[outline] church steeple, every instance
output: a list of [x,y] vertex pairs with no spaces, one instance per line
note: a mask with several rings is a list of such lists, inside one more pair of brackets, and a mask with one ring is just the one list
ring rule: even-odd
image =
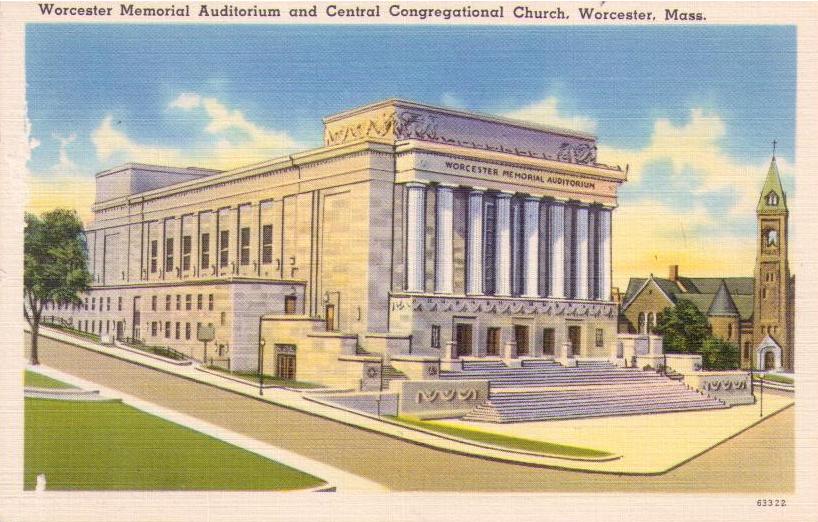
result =
[[757,208],[758,213],[766,212],[787,211],[786,200],[786,196],[783,190],[774,151],[766,178],[762,188]]

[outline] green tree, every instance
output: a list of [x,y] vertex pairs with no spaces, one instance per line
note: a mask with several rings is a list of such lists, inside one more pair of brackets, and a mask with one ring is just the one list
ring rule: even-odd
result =
[[79,294],[87,289],[91,281],[91,276],[88,271],[83,226],[75,211],[64,209],[55,209],[38,216],[27,213],[25,217],[24,248],[24,315],[31,329],[31,347],[30,364],[38,365],[38,337],[43,308],[47,302],[80,303]]
[[699,353],[703,343],[710,335],[710,330],[707,318],[691,301],[681,299],[672,307],[665,308],[659,315],[657,319],[657,324],[653,331],[658,334],[663,336],[663,346],[666,353]]
[[704,341],[701,348],[702,362],[703,368],[709,370],[729,370],[738,369],[740,363],[739,348],[735,343],[730,342],[711,336]]

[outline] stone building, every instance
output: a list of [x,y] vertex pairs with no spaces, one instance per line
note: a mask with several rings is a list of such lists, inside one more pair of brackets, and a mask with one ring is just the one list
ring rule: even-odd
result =
[[[228,171],[129,164],[98,173],[93,222],[87,228],[87,244],[93,284],[80,307],[52,304],[46,314],[56,316],[87,332],[172,347],[192,356],[243,371],[263,370],[290,378],[366,388],[389,364],[410,376],[432,375],[442,362],[471,357],[548,357],[564,349],[580,357],[606,356],[616,344],[617,307],[611,300],[611,216],[625,172],[598,162],[594,135],[389,99],[325,118],[323,147]],[[216,332],[207,354],[196,333],[209,324]]]
[[648,333],[656,326],[659,314],[667,307],[674,306],[681,298],[690,301],[707,317],[713,334],[740,347],[742,368],[793,370],[794,358],[793,333],[794,301],[794,276],[790,276],[788,264],[788,209],[776,162],[773,156],[762,190],[757,208],[758,232],[755,277],[692,278],[680,276],[678,264],[671,266],[668,277],[631,278],[620,308],[619,331],[623,333]]

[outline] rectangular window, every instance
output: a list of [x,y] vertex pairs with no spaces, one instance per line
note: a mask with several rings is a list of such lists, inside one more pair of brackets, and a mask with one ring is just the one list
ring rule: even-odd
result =
[[171,272],[174,268],[174,260],[173,256],[174,238],[166,238],[165,251],[165,272]]
[[229,231],[225,230],[220,232],[219,251],[219,263],[220,267],[225,267],[228,265],[229,255]]
[[210,264],[210,237],[209,233],[201,233],[201,242],[200,249],[201,247],[200,258],[200,269],[207,269]]
[[182,236],[182,271],[190,271],[191,265],[192,239],[190,235]]
[[118,306],[117,304],[118,311],[122,311],[122,307],[123,299],[122,297],[118,297]]
[[175,325],[175,337],[178,341],[180,339],[181,335],[181,326],[180,322],[176,322]]
[[192,308],[192,296],[191,294],[187,294],[185,298],[185,309],[187,310],[191,310]]
[[158,332],[158,323],[155,321],[154,320],[151,324],[151,335],[154,337],[156,337]]
[[296,300],[297,300],[296,296],[285,296],[285,300],[284,305],[285,305],[285,309],[284,313],[290,315],[296,313]]
[[91,306],[91,310],[95,310],[96,304],[96,297],[92,298]]
[[84,300],[84,309],[87,310],[88,310],[89,298],[86,297]]
[[106,311],[110,311],[111,307],[111,299],[110,297],[106,297]]
[[165,324],[165,338],[170,338],[171,336],[171,323],[170,321],[166,321]]
[[203,306],[203,296],[202,294],[198,294],[197,297],[197,310],[202,310]]
[[596,347],[600,348],[604,346],[604,330],[602,329],[596,329],[595,336],[595,347]]
[[158,296],[154,295],[151,299],[151,310],[153,311],[157,311]]
[[496,291],[496,278],[495,269],[496,247],[496,207],[495,203],[492,199],[488,199],[485,204],[484,209],[483,240],[484,249],[483,254],[484,280],[484,292],[488,295],[494,295]]
[[185,338],[186,340],[190,340],[191,336],[191,325],[190,323],[186,323],[185,328]]
[[500,335],[501,331],[499,327],[492,327],[487,329],[486,346],[486,356],[500,356]]
[[170,311],[171,309],[171,295],[167,294],[165,300],[165,309],[166,311]]
[[209,311],[213,311],[214,309],[214,294],[209,294],[208,299],[208,309]]
[[177,294],[176,297],[176,309],[177,311],[181,310],[181,294]]
[[273,225],[263,225],[262,232],[262,264],[272,264],[273,246]]
[[150,273],[157,273],[157,267],[158,245],[158,240],[152,240],[150,244]]
[[431,325],[431,348],[440,348],[440,325]]
[[240,229],[240,265],[244,266],[249,265],[250,261],[250,227],[245,227]]
[[226,312],[222,311],[220,314],[220,324],[221,326],[225,326],[226,324]]

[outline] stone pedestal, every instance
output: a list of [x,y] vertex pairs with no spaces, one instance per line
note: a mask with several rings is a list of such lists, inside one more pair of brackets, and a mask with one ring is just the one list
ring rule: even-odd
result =
[[517,345],[516,341],[507,341],[503,347],[503,359],[508,360],[517,359]]
[[462,361],[457,356],[457,344],[453,341],[448,341],[443,350],[443,354],[440,361],[440,369],[447,371],[458,371],[462,370]]
[[571,344],[568,342],[564,342],[557,349],[558,354],[555,354],[555,360],[564,366],[569,367],[576,367],[576,360],[571,352]]

